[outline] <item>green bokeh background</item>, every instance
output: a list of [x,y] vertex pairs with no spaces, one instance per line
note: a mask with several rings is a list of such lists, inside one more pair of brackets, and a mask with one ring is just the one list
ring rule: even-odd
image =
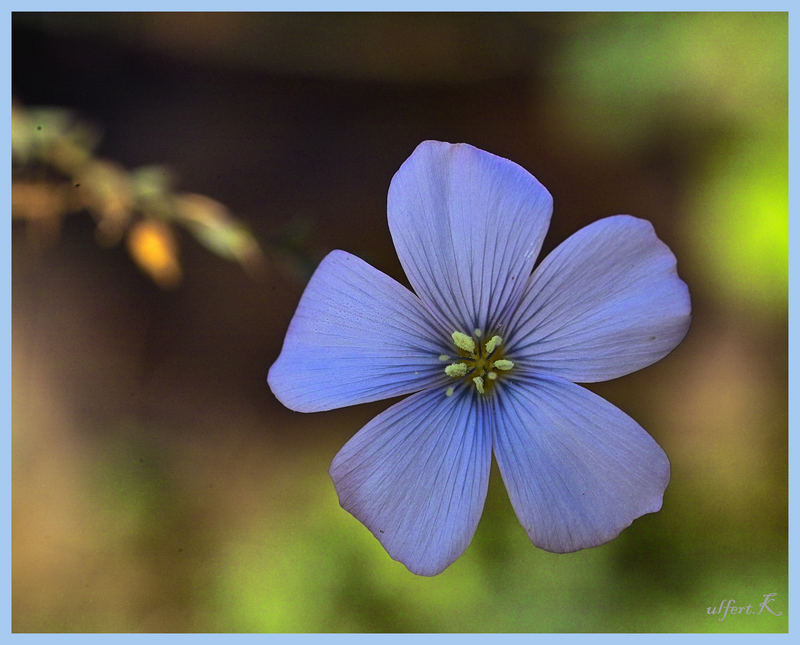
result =
[[[787,630],[787,156],[787,15],[774,13],[572,14],[17,14],[13,18],[13,86],[18,102],[69,108],[104,129],[100,153],[126,166],[168,163],[185,189],[218,198],[252,228],[267,257],[267,270],[259,278],[181,238],[182,285],[162,292],[130,262],[123,247],[100,248],[88,214],[69,216],[52,245],[33,245],[26,224],[13,228],[13,627],[15,631],[366,632],[779,632]],[[461,558],[436,578],[416,577],[390,558],[364,527],[340,508],[326,470],[337,449],[388,402],[311,415],[292,413],[275,401],[264,380],[310,272],[327,251],[343,247],[404,282],[385,222],[385,195],[391,175],[423,138],[465,141],[517,161],[537,176],[554,195],[555,209],[544,252],[598,217],[625,212],[649,219],[672,250],[693,297],[693,324],[685,341],[665,360],[633,375],[590,387],[638,420],[666,450],[673,467],[662,511],[641,518],[607,546],[558,556],[533,548],[515,517],[495,467],[476,539]],[[713,616],[706,609],[729,599],[754,606],[774,591],[773,614]]]

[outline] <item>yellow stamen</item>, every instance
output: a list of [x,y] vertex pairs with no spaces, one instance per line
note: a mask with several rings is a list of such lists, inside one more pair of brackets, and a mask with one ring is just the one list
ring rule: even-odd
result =
[[461,349],[467,352],[471,353],[475,353],[475,343],[473,339],[469,336],[463,333],[464,332],[454,331],[451,336],[456,346]]
[[449,376],[454,378],[458,377],[462,377],[466,375],[467,369],[467,365],[464,363],[454,363],[445,367],[445,373]]
[[485,347],[487,355],[490,355],[502,341],[502,337],[496,335],[486,342]]
[[[501,380],[502,372],[510,370],[514,367],[514,361],[505,358],[502,337],[488,332],[484,335],[484,330],[475,328],[472,337],[460,331],[453,331],[451,337],[457,349],[454,356],[440,355],[439,360],[450,363],[444,370],[450,378],[471,380],[478,394],[487,396],[491,394],[494,387]],[[452,397],[456,386],[447,388],[446,395]]]

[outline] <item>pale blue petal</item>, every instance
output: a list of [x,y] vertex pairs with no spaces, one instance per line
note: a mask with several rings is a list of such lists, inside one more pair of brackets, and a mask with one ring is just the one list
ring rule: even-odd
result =
[[512,322],[507,340],[507,352],[520,367],[551,373],[575,382],[597,382],[622,376],[652,364],[665,356],[683,339],[689,327],[691,306],[687,285],[677,276],[675,257],[667,246],[657,238],[650,222],[629,216],[621,215],[599,220],[578,231],[549,254],[535,270]]
[[498,331],[510,310],[519,298],[541,247],[552,213],[552,198],[545,188],[530,174],[516,163],[467,145],[427,141],[420,144],[393,177],[388,193],[388,214],[389,226],[400,261],[414,290],[448,332],[458,330],[470,334],[475,327],[488,332]]
[[486,497],[491,460],[491,432],[486,401],[478,399],[470,389],[462,388],[450,397],[445,396],[444,387],[414,394],[394,405],[367,424],[342,448],[333,461],[330,472],[343,507],[361,521],[383,545],[391,557],[403,563],[413,573],[430,576],[439,573],[455,560],[469,545],[476,529]]
[[513,507],[521,523],[535,545],[552,552],[568,552],[599,545],[611,540],[641,515],[658,511],[669,479],[669,461],[661,448],[635,421],[606,401],[578,385],[556,378],[536,378],[531,376],[517,379],[496,389],[495,407],[497,414],[493,439],[495,455]]
[[287,332],[281,353],[269,371],[268,382],[275,396],[287,407],[300,412],[320,411],[405,394],[448,381],[438,357],[447,350],[419,299],[406,288],[357,257],[342,251],[332,251],[320,264],[305,290]]

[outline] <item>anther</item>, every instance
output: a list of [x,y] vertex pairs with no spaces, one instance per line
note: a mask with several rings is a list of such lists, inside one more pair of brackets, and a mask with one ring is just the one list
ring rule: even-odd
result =
[[454,363],[445,367],[445,373],[449,376],[454,378],[458,377],[462,377],[466,375],[467,369],[467,365],[464,363]]
[[450,356],[446,355],[443,354],[438,357],[440,361],[445,362],[449,360],[450,360]]
[[491,371],[487,373],[487,377],[491,380],[495,380],[497,377],[497,373],[493,371]]
[[452,396],[454,392],[454,388],[451,386],[446,389],[445,393],[448,397]]
[[474,383],[477,390],[479,394],[484,394],[484,382],[482,377],[478,376],[472,379],[473,383]]
[[502,337],[495,335],[490,339],[486,342],[485,347],[487,355],[490,355],[502,341]]
[[505,371],[509,370],[513,368],[514,364],[511,360],[505,359],[501,359],[493,362],[493,366],[498,369]]
[[472,354],[475,354],[475,343],[472,338],[462,332],[454,331],[451,335],[454,342],[457,347]]

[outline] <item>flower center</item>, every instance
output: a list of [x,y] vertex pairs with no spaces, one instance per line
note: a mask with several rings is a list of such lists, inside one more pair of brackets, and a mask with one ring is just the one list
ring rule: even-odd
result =
[[[474,387],[479,394],[485,394],[489,393],[500,376],[514,367],[514,362],[505,358],[502,344],[503,340],[499,335],[493,335],[486,341],[481,340],[483,335],[481,330],[475,329],[472,336],[459,331],[454,331],[451,336],[456,349],[456,360],[445,368],[445,373],[453,379],[462,379],[470,385]],[[449,396],[453,395],[454,387],[449,387],[445,393]],[[443,355],[439,358],[444,361],[452,360],[450,356]]]

